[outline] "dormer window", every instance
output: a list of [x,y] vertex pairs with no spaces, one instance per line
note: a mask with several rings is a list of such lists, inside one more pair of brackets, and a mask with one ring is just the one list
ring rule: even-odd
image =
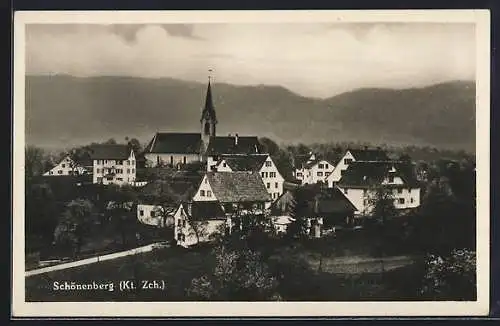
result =
[[266,167],[271,167],[272,164],[271,161],[266,161],[265,164]]

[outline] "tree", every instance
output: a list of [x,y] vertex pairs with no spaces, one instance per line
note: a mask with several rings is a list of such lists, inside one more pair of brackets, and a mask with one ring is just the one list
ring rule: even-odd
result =
[[87,235],[94,223],[93,205],[90,201],[81,199],[76,199],[67,204],[66,209],[60,217],[58,224],[54,232],[55,243],[63,247],[68,246],[73,249],[73,253],[74,255],[80,252],[81,247],[83,244],[83,238]]
[[32,184],[31,182],[27,182],[26,188],[25,207],[25,220],[27,248],[31,247],[28,242],[34,238],[31,237],[37,237],[41,238],[43,244],[48,245],[52,243],[55,228],[57,225],[57,206],[54,195],[51,188],[48,184]]
[[25,146],[25,175],[27,180],[28,180],[35,176],[40,175],[44,173],[44,162],[46,158],[44,150],[38,147],[34,146]]
[[422,283],[420,294],[428,298],[435,300],[469,300],[471,301],[476,299],[476,252],[462,249],[455,249],[448,256],[433,255],[429,255],[426,261],[426,271]]
[[106,187],[106,194],[105,198],[106,206],[106,212],[112,224],[119,232],[121,236],[121,241],[122,245],[126,245],[127,239],[134,229],[137,222],[136,214],[137,208],[136,209],[137,195],[134,189],[129,186],[124,186],[120,187],[118,186],[110,185]]
[[135,155],[137,155],[142,152],[142,147],[139,141],[135,138],[130,139],[127,137],[126,136],[127,145],[134,151]]
[[378,185],[369,190],[368,204],[371,209],[369,213],[371,215],[371,219],[375,222],[375,230],[377,233],[378,242],[375,249],[380,257],[380,260],[382,272],[384,272],[384,263],[385,243],[388,235],[386,222],[393,219],[398,214],[394,204],[393,188],[385,187],[382,185]]
[[212,274],[207,274],[192,280],[191,285],[187,292],[190,297],[201,300],[229,300],[248,301],[279,300],[280,296],[276,292],[278,284],[277,279],[270,273],[268,265],[264,262],[260,253],[256,251],[246,248],[236,250],[222,245],[215,248],[212,253],[215,259],[215,266]]

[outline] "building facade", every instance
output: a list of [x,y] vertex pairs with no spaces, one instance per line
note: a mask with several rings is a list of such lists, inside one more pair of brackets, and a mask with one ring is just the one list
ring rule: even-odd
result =
[[303,163],[295,169],[294,176],[296,179],[301,181],[302,185],[311,184],[315,184],[319,182],[324,182],[327,177],[331,174],[335,167],[334,164],[326,160],[317,158],[315,154],[311,153],[307,161]]
[[58,164],[48,171],[43,174],[45,176],[59,176],[78,175],[82,175],[90,173],[86,168],[82,166],[77,163],[68,155],[61,160]]
[[106,185],[111,184],[119,185],[134,184],[136,180],[136,164],[134,151],[126,145],[98,145],[93,147],[91,156],[93,163],[93,183]]

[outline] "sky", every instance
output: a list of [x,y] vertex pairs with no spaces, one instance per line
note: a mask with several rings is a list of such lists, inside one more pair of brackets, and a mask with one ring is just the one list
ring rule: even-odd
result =
[[93,76],[128,76],[154,78],[168,77],[202,82],[206,82],[209,68],[213,70],[212,75],[215,83],[227,83],[241,85],[280,85],[302,96],[326,98],[344,92],[366,87],[397,88],[420,87],[453,80],[475,80],[476,53],[474,24],[454,23],[286,23],[221,24],[210,23],[206,24],[121,24],[107,25],[85,24],[34,24],[26,26],[26,73],[30,75],[65,74],[84,77]]

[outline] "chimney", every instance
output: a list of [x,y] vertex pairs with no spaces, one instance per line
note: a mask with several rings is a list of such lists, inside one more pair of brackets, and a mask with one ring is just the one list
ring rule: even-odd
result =
[[235,146],[239,145],[238,144],[238,135],[236,132],[235,137]]

